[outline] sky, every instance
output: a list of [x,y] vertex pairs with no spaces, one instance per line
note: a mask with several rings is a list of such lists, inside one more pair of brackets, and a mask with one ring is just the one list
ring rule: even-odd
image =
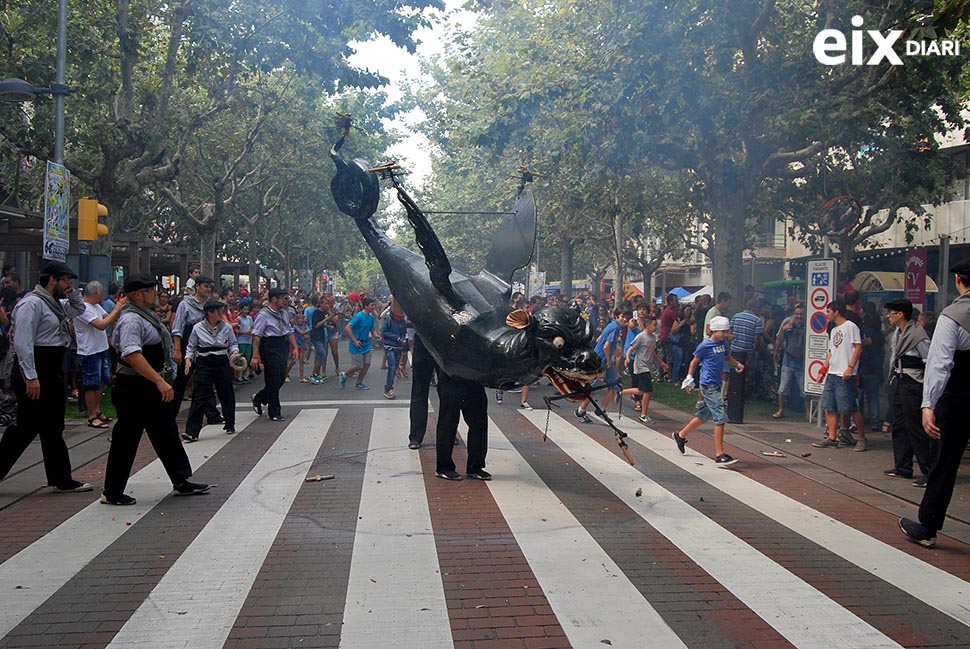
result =
[[[474,24],[476,14],[462,9],[463,0],[444,0],[446,11],[426,10],[427,14],[433,25],[430,29],[421,29],[415,32],[415,39],[418,43],[416,56],[394,46],[387,37],[379,37],[366,42],[357,42],[352,44],[358,52],[349,59],[352,65],[377,72],[390,79],[390,85],[384,88],[391,102],[402,98],[406,88],[411,84],[431,84],[431,79],[421,73],[421,61],[430,61],[441,55],[450,31],[456,26],[467,28]],[[422,110],[416,109],[384,123],[388,128],[398,131],[404,136],[403,140],[389,150],[389,155],[410,172],[409,183],[416,187],[421,185],[431,174],[430,144],[426,137],[416,132],[414,127],[426,118]]]

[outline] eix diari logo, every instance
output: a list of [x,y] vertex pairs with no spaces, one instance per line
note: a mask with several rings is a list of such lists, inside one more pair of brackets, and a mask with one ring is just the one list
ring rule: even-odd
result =
[[[854,30],[850,32],[850,41],[847,42],[846,35],[839,29],[825,29],[817,34],[813,43],[813,53],[820,63],[831,66],[845,64],[848,51],[851,65],[878,65],[884,60],[895,66],[904,64],[894,46],[905,33],[901,30],[891,30],[884,34],[877,30]],[[904,40],[904,56],[960,56],[960,40],[932,39],[926,40]],[[866,33],[877,48],[866,60],[864,48],[864,37]],[[851,18],[851,25],[859,29],[865,22],[862,16],[856,15]]]

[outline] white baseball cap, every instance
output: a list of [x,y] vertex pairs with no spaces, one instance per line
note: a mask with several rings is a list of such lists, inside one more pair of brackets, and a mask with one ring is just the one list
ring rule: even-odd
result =
[[710,326],[711,331],[727,331],[731,329],[730,321],[727,317],[721,316],[717,316],[711,319]]

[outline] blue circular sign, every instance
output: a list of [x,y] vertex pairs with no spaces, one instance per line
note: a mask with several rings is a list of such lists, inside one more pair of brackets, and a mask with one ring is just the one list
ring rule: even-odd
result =
[[812,331],[816,333],[824,333],[827,328],[828,321],[824,313],[818,312],[811,317],[810,323]]

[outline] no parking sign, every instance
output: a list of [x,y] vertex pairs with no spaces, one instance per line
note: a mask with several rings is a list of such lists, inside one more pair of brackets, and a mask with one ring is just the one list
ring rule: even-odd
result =
[[803,385],[805,394],[822,395],[824,379],[823,369],[828,350],[827,318],[825,312],[827,305],[835,299],[835,289],[837,278],[836,259],[810,259],[807,264],[807,273],[809,296],[806,313],[808,325],[806,329],[806,339]]

